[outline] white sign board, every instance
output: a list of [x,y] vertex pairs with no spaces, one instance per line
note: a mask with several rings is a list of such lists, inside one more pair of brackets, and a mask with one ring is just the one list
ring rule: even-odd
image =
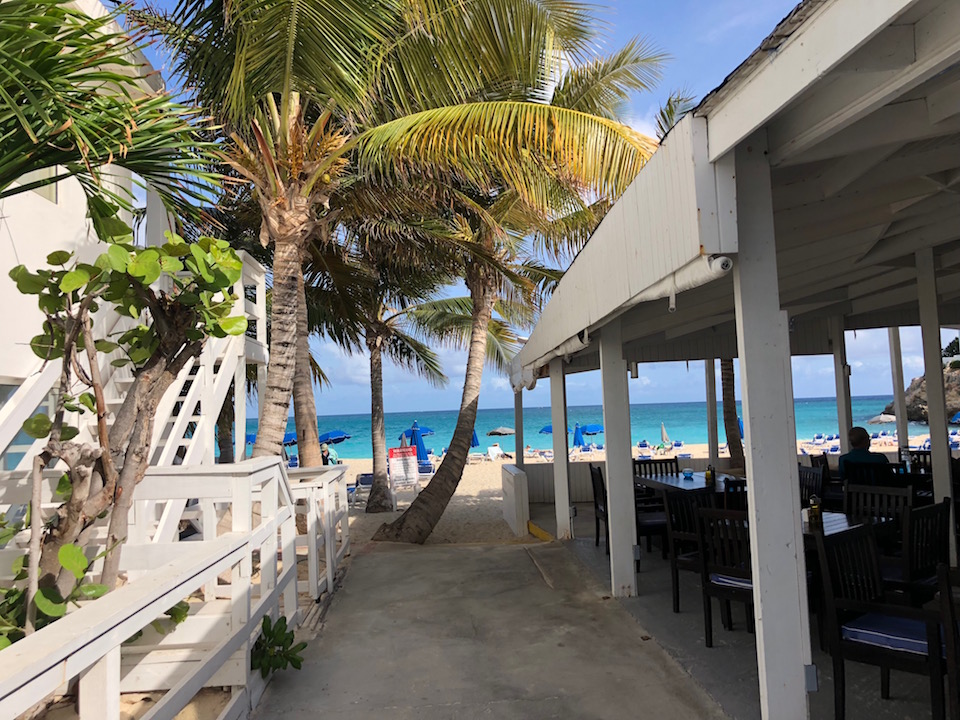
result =
[[416,447],[411,447],[389,448],[389,468],[391,484],[394,488],[415,486],[419,488],[419,474]]

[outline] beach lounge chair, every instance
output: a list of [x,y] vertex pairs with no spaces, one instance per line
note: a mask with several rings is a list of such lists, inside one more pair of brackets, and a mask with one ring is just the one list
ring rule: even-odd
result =
[[692,454],[690,453],[679,453],[677,456],[678,459],[690,459],[692,458]]
[[361,498],[369,496],[370,489],[373,483],[373,473],[361,473],[356,476],[355,485],[347,487],[348,499],[348,505],[354,505],[359,502]]
[[540,456],[546,461],[551,462],[554,460],[554,454],[552,450],[543,450],[539,452]]
[[640,449],[645,449],[650,447],[650,446],[647,440],[642,440],[638,442],[637,447]]
[[650,459],[652,458],[652,454],[650,452],[646,451],[641,451],[638,455],[639,460],[640,459]]
[[491,461],[496,461],[504,458],[505,454],[502,449],[498,444],[494,444],[489,447],[487,453],[487,458]]
[[679,440],[675,441],[674,440],[672,447],[675,448],[682,448],[684,445],[683,441]]
[[840,451],[840,446],[838,445],[831,445],[829,448],[828,452],[831,454],[838,454]]

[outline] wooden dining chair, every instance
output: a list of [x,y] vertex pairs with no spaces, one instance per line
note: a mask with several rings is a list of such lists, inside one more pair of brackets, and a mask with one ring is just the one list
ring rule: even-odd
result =
[[745,512],[747,509],[747,488],[745,479],[728,477],[724,481],[723,504],[725,509]]
[[899,556],[881,559],[881,573],[885,582],[909,594],[914,604],[918,605],[933,599],[937,585],[937,566],[942,563],[949,563],[950,498],[946,498],[939,503],[918,508],[908,507],[903,514],[903,547]]
[[749,531],[746,512],[714,509],[699,509],[698,514],[699,545],[702,559],[700,566],[706,648],[713,647],[712,620],[712,597],[720,601],[727,629],[732,628],[728,610],[730,601],[743,603],[747,609],[748,626],[752,631],[753,599]]
[[668,553],[671,572],[673,613],[680,613],[679,570],[700,572],[701,557],[697,521],[697,512],[702,509],[712,509],[715,505],[717,494],[712,487],[697,490],[683,491],[663,491],[663,497],[667,526]]
[[911,450],[904,448],[900,448],[900,460],[904,463],[909,462],[911,466],[911,472],[918,473],[932,474],[932,450]]
[[809,507],[810,503],[810,498],[815,496],[823,500],[824,476],[824,472],[822,467],[806,467],[798,464],[799,478],[799,486],[801,507]]
[[835,720],[845,720],[845,661],[849,660],[881,667],[881,698],[890,698],[890,670],[895,669],[930,676],[933,718],[943,718],[943,666],[940,639],[940,612],[890,603],[881,576],[878,550],[872,525],[864,524],[830,536],[818,532],[816,539],[823,579],[827,643],[833,662]]
[[671,475],[676,476],[680,475],[680,469],[678,460],[675,456],[668,458],[638,458],[633,460],[635,476],[642,478],[647,477],[653,477],[661,475]]
[[610,555],[609,540],[609,534],[607,510],[607,494],[602,472],[598,466],[591,464],[590,470],[594,501],[595,527],[595,546],[599,546],[600,540],[600,523],[603,522],[604,526],[604,536],[606,548],[606,554]]

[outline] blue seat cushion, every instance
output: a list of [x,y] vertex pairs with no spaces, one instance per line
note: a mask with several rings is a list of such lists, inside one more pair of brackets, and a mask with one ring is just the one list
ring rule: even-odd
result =
[[709,579],[712,584],[721,586],[748,590],[752,590],[752,580],[746,578],[742,578],[715,573],[711,573]]
[[890,616],[876,613],[868,613],[843,625],[841,632],[842,639],[878,647],[925,655],[927,650],[926,624],[920,620]]

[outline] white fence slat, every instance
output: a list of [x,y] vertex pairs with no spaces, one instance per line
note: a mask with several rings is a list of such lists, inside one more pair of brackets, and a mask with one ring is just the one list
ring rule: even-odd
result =
[[78,705],[80,720],[120,720],[120,646],[113,648],[80,675]]

